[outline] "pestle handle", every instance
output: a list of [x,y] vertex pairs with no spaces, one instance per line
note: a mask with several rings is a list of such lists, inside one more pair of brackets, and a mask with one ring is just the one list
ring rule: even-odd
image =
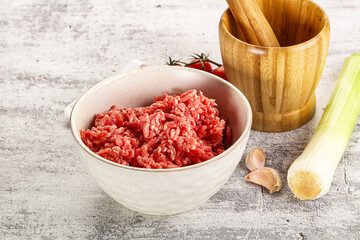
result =
[[281,47],[270,25],[255,0],[227,0],[230,9],[241,31],[245,41],[252,44],[257,45],[269,47]]

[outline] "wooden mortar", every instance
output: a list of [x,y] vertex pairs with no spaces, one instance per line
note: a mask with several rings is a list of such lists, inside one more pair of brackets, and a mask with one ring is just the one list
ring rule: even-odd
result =
[[255,45],[245,42],[230,10],[226,10],[221,18],[219,26],[220,48],[223,62],[228,80],[242,91],[250,102],[253,113],[253,122],[252,129],[269,132],[279,132],[291,130],[299,127],[308,122],[314,116],[316,104],[315,90],[318,84],[323,71],[328,50],[330,31],[330,24],[326,13],[316,4],[309,0],[255,0],[269,23],[282,47],[267,47]]

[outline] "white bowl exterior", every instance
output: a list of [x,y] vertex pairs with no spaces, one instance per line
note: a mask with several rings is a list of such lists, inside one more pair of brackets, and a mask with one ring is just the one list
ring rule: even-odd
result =
[[[213,75],[202,71],[187,68],[169,67],[150,67],[127,74],[118,76],[114,76],[99,83],[82,96],[74,106],[71,116],[71,128],[83,160],[85,160],[91,174],[100,187],[115,200],[121,204],[133,210],[147,214],[162,215],[174,214],[186,211],[196,207],[208,199],[219,190],[232,174],[241,158],[249,137],[252,118],[250,105],[242,93],[232,85]],[[220,155],[205,162],[188,167],[160,170],[151,170],[127,167],[105,160],[93,153],[83,144],[79,135],[79,129],[88,128],[93,120],[94,114],[108,110],[113,103],[120,107],[130,107],[143,106],[152,102],[153,97],[164,92],[182,92],[192,88],[202,90],[206,96],[216,99],[221,115],[225,115],[228,119],[233,131],[233,138],[237,141],[226,151]],[[102,91],[109,93],[104,95]]]
[[248,135],[240,145],[224,157],[210,164],[195,168],[188,169],[183,171],[156,172],[133,171],[123,168],[115,167],[108,163],[101,161],[94,161],[93,157],[80,149],[81,156],[86,163],[91,174],[100,187],[110,196],[115,200],[127,208],[143,213],[157,215],[166,215],[180,213],[195,208],[215,194],[226,182],[232,174],[241,158],[245,148]]

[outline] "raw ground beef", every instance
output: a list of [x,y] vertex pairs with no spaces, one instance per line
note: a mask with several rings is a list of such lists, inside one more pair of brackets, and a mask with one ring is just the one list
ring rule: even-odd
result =
[[220,118],[215,101],[204,96],[200,91],[198,95],[196,90],[190,90],[184,93],[175,95],[169,95],[165,93],[161,96],[155,97],[153,104],[147,107],[140,107],[132,109],[120,109],[113,105],[108,112],[96,114],[95,126],[88,130],[80,129],[81,139],[91,150],[100,156],[120,164],[137,167],[150,168],[173,168],[191,165],[205,161],[223,152],[225,145],[231,142],[231,129],[224,118]]

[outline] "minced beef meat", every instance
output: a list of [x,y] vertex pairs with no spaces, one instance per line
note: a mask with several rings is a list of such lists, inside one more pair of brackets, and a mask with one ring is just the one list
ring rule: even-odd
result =
[[147,107],[129,108],[120,109],[113,105],[108,112],[96,114],[95,126],[88,130],[80,129],[81,139],[89,149],[102,157],[114,162],[128,166],[157,169],[182,167],[199,163],[208,160],[224,151],[224,145],[229,144],[231,140],[231,130],[225,119],[220,117],[214,100],[206,97],[200,92],[190,90],[182,94],[170,95],[164,93],[160,96],[155,97],[154,103]]

